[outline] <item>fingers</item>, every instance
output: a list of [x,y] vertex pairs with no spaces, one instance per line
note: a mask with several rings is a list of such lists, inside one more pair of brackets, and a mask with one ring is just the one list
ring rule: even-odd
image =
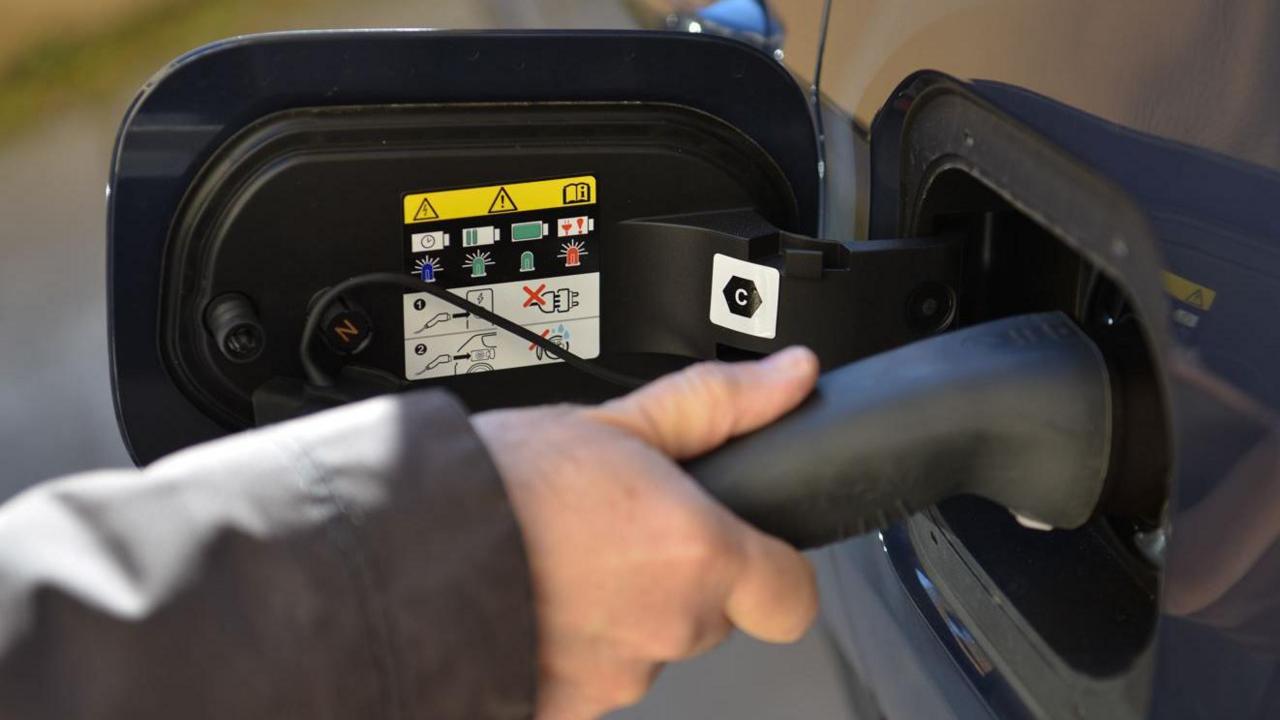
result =
[[538,720],[585,720],[597,718],[609,712],[638,703],[649,690],[662,668],[661,663],[637,658],[625,658],[604,648],[585,653],[573,652],[569,660],[561,658],[558,667],[543,667],[539,683],[535,715]]
[[594,410],[595,416],[626,429],[677,460],[689,459],[710,451],[731,438],[757,429],[777,419],[795,407],[812,391],[818,375],[818,360],[808,348],[792,347],[760,361],[737,363],[702,363],[662,378],[647,386]]
[[731,622],[744,632],[766,642],[787,643],[797,641],[812,624],[818,609],[818,598],[814,570],[806,558],[787,544],[744,525],[743,556],[742,568],[729,592],[725,612]]
[[[729,439],[769,424],[794,408],[812,391],[818,375],[818,361],[811,351],[796,346],[761,361],[735,364],[703,363],[668,376],[596,410],[597,417],[620,426],[677,460],[692,458],[714,449]],[[816,616],[818,602],[813,570],[808,561],[793,548],[733,518],[741,558],[725,602],[725,615],[739,629],[762,640],[772,642],[791,642],[802,636]]]

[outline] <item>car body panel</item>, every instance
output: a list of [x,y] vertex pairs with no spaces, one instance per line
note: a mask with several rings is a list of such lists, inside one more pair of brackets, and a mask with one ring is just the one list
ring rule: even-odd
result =
[[[831,32],[842,37],[827,56],[826,91],[853,109],[859,123],[870,123],[905,75],[927,67],[975,79],[974,92],[1115,184],[1140,206],[1159,240],[1165,270],[1191,284],[1168,284],[1169,327],[1176,340],[1177,366],[1174,370],[1179,461],[1165,569],[1163,609],[1152,648],[1149,688],[1136,702],[1150,718],[1273,717],[1280,713],[1280,571],[1280,512],[1275,444],[1280,378],[1275,363],[1280,331],[1272,313],[1280,304],[1280,153],[1274,128],[1280,117],[1275,6],[1265,3],[1075,3],[1058,7],[992,2],[874,3],[836,9]],[[955,716],[1037,717],[1034,705],[1009,696],[1007,682],[972,657],[984,651],[923,569],[904,524],[888,531],[879,553],[861,542],[834,550],[843,598],[834,625],[848,628],[844,643],[859,668],[875,665],[878,649],[853,640],[873,631],[881,645],[911,647],[912,676],[930,677],[931,690],[873,674],[869,685],[886,717],[918,717],[920,698],[962,684],[984,708],[957,710]],[[877,206],[870,236],[880,237],[894,222]],[[885,574],[869,557],[891,568],[899,586],[882,582]],[[940,660],[921,644],[947,648],[947,661]],[[883,627],[887,613],[896,627]]]

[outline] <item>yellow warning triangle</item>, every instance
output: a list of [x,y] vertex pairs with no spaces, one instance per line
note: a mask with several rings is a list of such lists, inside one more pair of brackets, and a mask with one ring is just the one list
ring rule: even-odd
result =
[[1185,302],[1192,305],[1203,309],[1205,300],[1202,292],[1200,289],[1196,289],[1189,295],[1185,298]]
[[489,208],[488,213],[492,214],[517,211],[518,209],[511,196],[505,187],[501,187]]
[[430,202],[428,198],[424,197],[421,202],[413,218],[413,222],[418,222],[435,219],[439,217],[437,212]]

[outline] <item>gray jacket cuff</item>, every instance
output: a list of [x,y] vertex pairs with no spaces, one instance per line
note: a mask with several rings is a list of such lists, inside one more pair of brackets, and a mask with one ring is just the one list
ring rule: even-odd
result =
[[532,715],[536,678],[534,616],[530,577],[519,528],[497,470],[459,403],[447,394],[437,392],[411,394],[338,411],[351,413],[354,419],[331,423],[325,414],[301,422],[297,432],[270,433],[281,446],[291,448],[304,467],[301,476],[312,480],[311,491],[329,495],[338,511],[328,537],[360,590],[369,635],[371,660],[386,670],[387,691],[409,718],[526,718]]
[[47,483],[0,507],[0,716],[74,718],[376,717],[483,720],[530,717],[536,681],[534,607],[521,535],[495,467],[457,402],[442,393],[418,393],[360,403],[192,448],[142,470],[95,473]]

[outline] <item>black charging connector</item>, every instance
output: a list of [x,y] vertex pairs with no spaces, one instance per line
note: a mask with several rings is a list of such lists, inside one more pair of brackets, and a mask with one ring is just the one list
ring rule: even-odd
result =
[[815,547],[878,528],[955,495],[975,494],[997,502],[1022,517],[1056,528],[1077,528],[1095,513],[1110,471],[1114,393],[1107,363],[1098,347],[1064,314],[1053,312],[998,319],[913,343],[824,373],[812,398],[785,418],[689,463],[685,468],[713,497],[756,526],[799,547]]

